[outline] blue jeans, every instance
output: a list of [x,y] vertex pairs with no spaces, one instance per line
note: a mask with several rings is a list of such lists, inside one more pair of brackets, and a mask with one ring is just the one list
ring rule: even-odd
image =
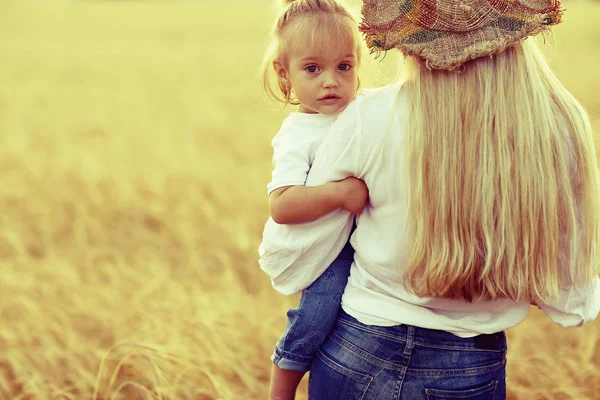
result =
[[504,332],[467,338],[461,338],[447,332],[404,325],[389,327],[368,326],[359,322],[342,310],[333,331],[322,345],[312,366],[309,381],[309,400],[337,399],[360,400],[442,400],[446,399],[477,400],[498,400],[506,398],[506,338]]
[[290,309],[287,313],[288,321],[285,329],[277,344],[271,359],[280,369],[302,372],[309,371],[319,348],[334,327],[340,308],[341,298],[345,289],[353,260],[354,250],[348,242],[336,259],[316,281],[303,291],[298,307]]

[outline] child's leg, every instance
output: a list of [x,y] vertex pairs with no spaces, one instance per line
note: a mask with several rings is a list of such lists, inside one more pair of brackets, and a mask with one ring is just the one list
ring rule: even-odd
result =
[[303,291],[298,307],[290,309],[287,314],[288,322],[272,356],[273,366],[271,378],[270,398],[280,400],[294,399],[296,389],[303,376],[310,368],[312,361],[321,345],[333,328],[339,309],[342,295],[346,286],[354,251],[348,242],[336,259],[328,268],[313,284]]
[[300,372],[281,369],[275,363],[272,366],[269,396],[269,400],[294,400],[295,398],[296,390],[305,373],[306,372]]

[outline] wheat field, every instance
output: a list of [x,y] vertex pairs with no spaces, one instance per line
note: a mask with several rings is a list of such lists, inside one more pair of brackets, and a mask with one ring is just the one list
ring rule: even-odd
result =
[[[276,294],[257,264],[257,249],[268,213],[266,192],[271,170],[270,141],[289,109],[282,110],[261,92],[258,71],[271,15],[270,0],[252,1],[51,1],[5,0],[0,2],[0,205],[0,399],[266,399],[271,350],[285,323],[285,311],[299,299]],[[563,330],[533,308],[527,321],[509,332],[509,399],[600,399],[600,320],[579,329]],[[594,117],[600,116],[600,25],[600,4],[574,0],[567,4],[566,22],[545,40],[554,70]],[[392,81],[398,57],[391,51],[382,62],[367,61],[362,69],[364,87]],[[298,398],[307,398],[305,379]]]

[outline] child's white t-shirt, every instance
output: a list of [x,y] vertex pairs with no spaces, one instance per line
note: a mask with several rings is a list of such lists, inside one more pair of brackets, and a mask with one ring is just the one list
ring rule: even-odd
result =
[[304,185],[309,171],[314,159],[316,151],[325,135],[337,117],[337,115],[312,114],[293,112],[284,120],[279,131],[272,141],[272,146],[274,151],[273,160],[274,168],[271,181],[267,186],[268,194],[281,187],[289,186]]

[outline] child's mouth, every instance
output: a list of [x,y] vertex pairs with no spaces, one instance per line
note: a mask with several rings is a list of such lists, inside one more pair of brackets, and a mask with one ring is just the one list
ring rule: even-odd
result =
[[325,103],[325,104],[329,104],[334,103],[340,99],[340,97],[335,95],[328,95],[323,97],[318,101]]

